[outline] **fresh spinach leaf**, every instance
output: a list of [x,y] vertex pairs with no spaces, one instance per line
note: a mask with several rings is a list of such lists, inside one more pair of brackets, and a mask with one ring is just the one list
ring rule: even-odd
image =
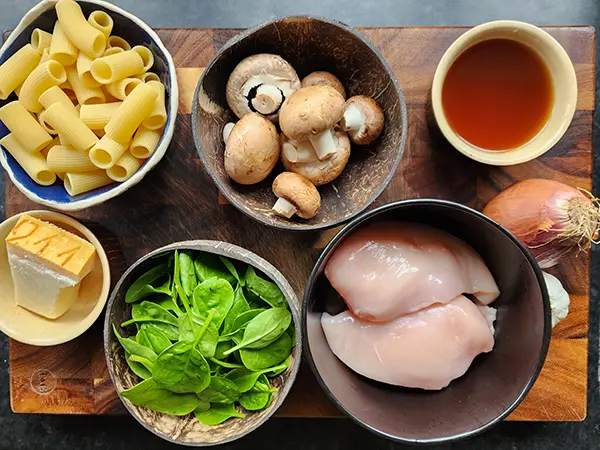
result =
[[263,348],[275,341],[282,335],[289,326],[291,322],[291,314],[286,308],[271,308],[259,314],[248,323],[244,331],[244,335],[241,342],[231,349],[227,350],[224,354],[226,356],[236,350],[244,348],[253,349]]
[[182,287],[181,283],[181,279],[179,259],[179,255],[178,250],[175,250],[174,261],[174,274],[173,278],[174,280],[173,284],[175,289],[176,294],[179,298],[184,306],[184,308],[190,322],[192,322],[192,314],[188,297],[185,293]]
[[272,387],[268,378],[263,374],[261,374],[256,383],[251,390],[251,391],[256,392],[261,392],[274,393],[278,391],[278,389],[274,387]]
[[286,305],[286,301],[284,295],[276,284],[272,282],[263,279],[257,275],[253,267],[249,265],[245,277],[245,285],[246,289],[274,308],[280,307]]
[[125,350],[125,358],[128,365],[134,374],[143,379],[147,379],[152,377],[151,370],[150,370],[142,364],[131,359],[131,355]]
[[[205,358],[212,357],[215,355],[215,351],[217,347],[219,336],[218,331],[214,323],[210,322],[202,338],[198,341],[197,348]],[[206,320],[193,314],[193,328],[186,315],[179,319],[179,341],[194,341],[197,334],[204,324]]]
[[151,349],[158,355],[165,349],[171,345],[171,342],[167,335],[159,329],[151,327],[145,327],[138,331],[136,337],[136,341],[141,344]]
[[279,375],[284,372],[288,369],[290,365],[292,360],[292,356],[290,355],[280,364],[267,370],[263,370],[262,372],[266,374],[266,376],[270,377],[274,377]]
[[237,318],[243,313],[249,311],[249,306],[244,296],[242,287],[238,286],[234,292],[234,296],[233,303],[231,308],[224,319],[223,334],[226,334],[233,330],[233,327]]
[[149,360],[146,358],[136,355],[130,355],[129,358],[131,362],[133,362],[141,364],[147,369],[151,371],[153,367],[153,363]]
[[190,297],[192,294],[194,289],[198,284],[195,272],[194,265],[194,261],[191,255],[187,252],[182,252],[178,254],[179,260],[179,270],[181,285],[186,296]]
[[132,317],[129,321],[123,322],[122,327],[127,326],[134,323],[149,322],[162,323],[174,326],[178,326],[178,318],[161,306],[155,303],[148,301],[141,301],[143,302],[134,304],[131,311]]
[[262,370],[276,365],[282,362],[290,355],[292,348],[292,342],[288,334],[284,332],[277,340],[261,349],[253,349],[245,348],[240,350],[240,357],[245,367],[251,370]]
[[245,418],[246,416],[236,410],[234,404],[221,405],[211,405],[210,409],[206,411],[200,411],[196,410],[195,413],[196,419],[205,425],[217,425],[222,423],[231,418]]
[[163,263],[149,270],[138,278],[128,289],[125,296],[126,303],[133,303],[153,294],[162,294],[171,295],[170,285],[171,283],[169,272],[168,274],[168,263]]
[[233,347],[234,344],[229,340],[225,341],[219,342],[218,343],[215,349],[214,358],[221,360],[226,358],[226,357],[223,353]]
[[194,262],[194,266],[197,277],[200,282],[203,282],[213,278],[222,279],[232,284],[236,283],[236,279],[224,265],[222,261],[215,255],[208,253],[202,252],[197,254]]
[[295,347],[296,345],[296,331],[295,326],[293,320],[286,331],[286,333],[290,336],[292,343],[292,347]]
[[132,403],[138,406],[145,407],[158,412],[178,416],[183,416],[188,414],[197,409],[202,402],[195,394],[176,394],[157,385],[152,377],[136,385],[129,389],[120,392],[120,395],[127,399]]
[[154,367],[152,371],[153,377],[157,384],[176,393],[200,393],[210,384],[210,368],[206,360],[197,348],[198,343],[202,338],[205,333],[215,314],[215,309],[210,311],[206,320],[198,332],[194,341],[179,341],[172,345],[161,353],[156,360]]
[[211,309],[215,309],[214,324],[219,330],[233,303],[234,295],[233,289],[229,283],[222,279],[212,278],[201,283],[194,289],[193,296],[193,302],[195,310],[202,316],[206,316]]
[[212,376],[208,387],[197,395],[201,400],[213,403],[225,404],[232,403],[238,400],[240,396],[240,392],[234,382],[226,378],[216,375],[218,376]]
[[272,395],[271,393],[267,392],[250,391],[241,395],[239,399],[239,404],[243,407],[248,411],[257,411],[265,409],[270,403]]
[[225,377],[233,381],[237,386],[239,391],[242,393],[246,392],[253,388],[261,374],[261,372],[257,372],[249,370],[245,368],[237,368],[228,373]]
[[135,355],[140,356],[148,360],[152,363],[155,363],[157,359],[157,354],[153,350],[142,345],[136,342],[134,339],[121,337],[117,330],[115,325],[113,323],[113,331],[119,342],[125,351],[131,355]]
[[243,312],[233,320],[233,322],[228,333],[223,332],[220,337],[220,341],[229,340],[234,335],[244,330],[248,323],[262,312],[266,311],[266,309],[259,308],[261,309],[251,309],[248,311]]
[[235,279],[237,281],[238,285],[242,285],[245,284],[245,281],[241,279],[234,264],[232,263],[227,259],[221,256],[219,256],[220,261],[222,262],[231,274]]
[[195,410],[195,411],[200,412],[204,412],[209,410],[211,406],[209,402],[205,402],[205,401],[199,399],[199,403],[200,402],[198,406]]
[[167,310],[174,313],[175,315],[179,317],[183,315],[183,311],[181,309],[177,304],[176,299],[174,300],[172,296],[164,297],[154,301],[158,305]]
[[164,334],[168,337],[170,341],[176,341],[178,338],[178,328],[172,325],[163,323],[155,322],[140,322],[136,324],[139,330],[144,329],[149,329],[153,328],[156,329]]

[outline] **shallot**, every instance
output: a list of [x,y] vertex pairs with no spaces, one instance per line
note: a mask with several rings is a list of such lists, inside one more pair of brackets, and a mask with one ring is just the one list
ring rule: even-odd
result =
[[515,183],[500,193],[490,201],[482,212],[506,228],[528,247],[543,269],[556,265],[561,258],[576,248],[587,250],[590,242],[596,242],[600,220],[600,211],[597,199],[590,193],[555,181],[542,179],[530,179]]

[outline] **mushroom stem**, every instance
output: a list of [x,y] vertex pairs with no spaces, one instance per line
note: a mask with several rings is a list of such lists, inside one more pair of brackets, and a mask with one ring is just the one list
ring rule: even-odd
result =
[[317,161],[318,159],[317,155],[314,149],[308,140],[304,140],[302,141],[288,141],[284,143],[282,147],[282,151],[285,155],[285,158],[289,161],[293,163],[305,163]]
[[310,135],[308,139],[314,148],[319,159],[319,160],[323,160],[327,159],[331,156],[336,153],[337,147],[336,141],[331,129],[329,129],[319,134],[314,135]]
[[224,127],[222,132],[223,140],[226,144],[231,132],[235,125],[236,124],[232,122],[228,122]]
[[269,84],[261,84],[256,90],[256,95],[251,100],[252,105],[256,111],[264,115],[269,115],[275,113],[281,105],[283,101],[283,95],[281,90],[277,86]]
[[342,118],[341,123],[342,128],[346,131],[352,130],[357,131],[364,125],[366,118],[365,114],[359,106],[353,103],[349,105],[346,109]]
[[272,209],[274,213],[278,215],[290,219],[297,211],[295,206],[287,200],[281,197],[279,197]]

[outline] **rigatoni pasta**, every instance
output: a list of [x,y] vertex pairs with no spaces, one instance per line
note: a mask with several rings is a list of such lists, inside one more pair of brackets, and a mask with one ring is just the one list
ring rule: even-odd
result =
[[88,23],[98,30],[104,34],[107,39],[111,33],[113,28],[114,22],[110,15],[103,11],[97,10],[91,13],[88,18]]
[[58,62],[64,66],[75,64],[78,53],[78,48],[69,39],[65,33],[60,23],[57,20],[53,30],[51,43],[49,51],[50,58]]
[[108,12],[97,10],[85,17],[79,4],[72,0],[58,0],[56,7],[58,18],[52,29],[46,27],[46,22],[32,31],[29,43],[17,51],[0,66],[0,101],[12,97],[19,98],[0,108],[0,119],[11,132],[0,142],[36,183],[46,186],[52,184],[60,177],[69,195],[78,195],[114,182],[128,180],[155,151],[161,139],[166,121],[165,88],[157,74],[148,71],[154,65],[154,55],[150,49],[142,45],[131,45],[120,36],[111,36],[114,23]]
[[65,139],[67,143],[73,146],[78,150],[83,152],[89,149],[98,142],[98,138],[80,119],[78,115],[74,114],[71,110],[61,103],[55,103],[45,110],[45,121],[57,131],[60,137]]
[[132,156],[130,152],[125,152],[121,157],[112,167],[107,170],[107,175],[112,179],[119,182],[123,182],[129,179],[140,168],[143,163],[143,161],[136,158]]
[[49,33],[38,28],[33,30],[31,38],[31,45],[38,53],[42,54],[45,49],[49,49],[52,39],[52,34]]
[[111,48],[116,47],[120,48],[124,50],[131,50],[131,46],[126,40],[121,37],[113,35],[114,36],[110,36],[107,40],[107,48]]
[[47,133],[19,101],[13,101],[0,108],[0,119],[9,130],[13,136],[19,141],[24,149],[31,153],[38,152],[45,147],[52,141],[52,137]]
[[77,70],[73,67],[69,67],[65,69],[67,78],[76,96],[79,105],[104,103],[106,99],[104,93],[100,87],[89,87],[84,84],[82,79],[78,75]]
[[136,87],[128,97],[123,102],[118,109],[115,115],[105,127],[106,134],[116,141],[123,144],[128,143],[137,129],[143,121],[151,112],[158,94],[153,88],[146,84],[142,83]]
[[147,72],[153,66],[154,62],[154,58],[153,54],[150,49],[144,46],[138,45],[132,48],[132,50],[139,54],[143,61],[144,66],[142,71]]
[[106,88],[109,94],[116,98],[120,100],[124,100],[133,90],[133,89],[143,82],[138,78],[126,78],[107,84]]
[[18,86],[22,84],[32,71],[36,68],[40,61],[41,56],[29,43],[16,52],[0,66],[0,100],[5,100]]
[[113,103],[108,103],[92,105],[82,105],[79,112],[80,119],[86,124],[86,126],[92,130],[104,130],[105,127],[117,111],[122,102],[115,102]]
[[55,7],[59,22],[70,41],[81,51],[85,53],[92,58],[97,58],[101,56],[105,49],[106,45],[106,37],[103,32],[92,26],[86,19],[79,5],[73,0],[59,0]]
[[36,113],[41,112],[42,106],[38,100],[42,93],[51,87],[60,85],[67,80],[65,69],[57,61],[51,60],[41,64],[34,69],[25,80],[19,94],[19,100],[27,110]]
[[100,84],[106,84],[144,72],[144,62],[141,56],[135,50],[130,50],[99,58],[93,61],[91,68],[92,75]]
[[69,194],[73,196],[77,195],[114,183],[114,181],[108,176],[104,170],[96,170],[96,171],[80,173],[66,173],[64,179],[65,188]]
[[84,53],[80,52],[77,59],[76,64],[77,73],[82,82],[84,86],[90,88],[99,87],[101,84],[94,79],[91,73],[91,65],[93,60]]
[[40,152],[30,152],[25,149],[14,135],[11,133],[0,140],[0,143],[14,158],[28,175],[37,183],[44,186],[51,186],[56,180],[56,176],[54,172],[50,170],[45,159]]
[[153,154],[162,136],[163,130],[149,130],[141,126],[135,134],[130,147],[130,151],[133,156],[139,159],[147,159]]
[[157,81],[149,81],[147,84],[157,92],[157,97],[153,106],[153,108],[149,115],[144,119],[143,124],[144,127],[151,130],[155,130],[163,128],[167,120],[167,116],[165,104],[165,88],[163,84]]
[[94,171],[98,169],[91,161],[87,153],[78,151],[73,147],[69,145],[65,146],[59,145],[54,145],[49,151],[46,156],[48,167],[55,172],[63,172],[74,173]]
[[89,153],[89,158],[97,168],[108,169],[114,165],[127,150],[130,144],[122,144],[113,140],[107,135],[105,135],[92,147]]

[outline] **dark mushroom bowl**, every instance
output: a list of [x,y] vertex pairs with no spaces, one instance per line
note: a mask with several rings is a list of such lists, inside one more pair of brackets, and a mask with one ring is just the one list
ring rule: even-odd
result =
[[245,418],[231,418],[223,423],[213,426],[204,425],[195,418],[193,413],[182,416],[166,415],[134,404],[124,397],[120,397],[128,412],[144,427],[161,438],[173,443],[197,447],[218,445],[238,439],[253,431],[269,419],[281,405],[288,394],[296,378],[300,365],[302,349],[301,328],[301,316],[298,298],[285,278],[275,267],[259,256],[238,246],[221,241],[196,240],[178,242],[155,250],[136,261],[121,277],[108,300],[104,326],[104,351],[110,377],[118,393],[143,381],[131,371],[126,361],[123,350],[113,332],[113,323],[122,337],[130,337],[132,327],[123,328],[119,325],[131,318],[131,304],[126,304],[125,295],[130,285],[142,275],[157,264],[157,259],[177,250],[188,250],[208,253],[226,258],[236,265],[240,263],[252,266],[257,272],[277,285],[286,299],[296,332],[289,366],[282,373],[269,379],[271,386],[278,390],[272,394],[272,401],[265,409],[258,411],[245,411]]
[[[192,126],[195,144],[204,167],[226,199],[243,213],[264,224],[287,230],[315,230],[329,228],[348,221],[371,205],[387,186],[395,172],[402,157],[407,135],[407,111],[403,95],[393,71],[373,44],[352,27],[330,19],[307,17],[287,17],[268,22],[240,33],[222,47],[204,71],[194,94]],[[373,97],[382,107],[385,117],[384,129],[379,138],[367,146],[353,146],[349,162],[340,176],[332,182],[319,188],[321,196],[321,211],[309,221],[298,218],[286,219],[272,213],[271,208],[277,199],[272,190],[272,181],[283,169],[280,163],[264,181],[253,185],[241,185],[230,179],[225,171],[223,156],[225,147],[222,136],[223,126],[238,119],[229,108],[225,96],[227,79],[241,59],[257,53],[279,54],[293,66],[301,79],[313,71],[328,71],[337,76],[345,86],[348,97],[361,94]]]
[[[323,251],[308,280],[303,301],[303,330],[305,355],[322,388],[338,408],[360,425],[377,434],[395,441],[414,444],[438,444],[460,440],[483,432],[501,421],[518,406],[534,384],[542,368],[549,347],[551,328],[550,303],[541,270],[531,255],[518,240],[502,227],[480,213],[462,205],[448,201],[423,199],[402,201],[384,205],[358,217],[340,231]],[[374,381],[360,375],[349,368],[331,351],[321,326],[321,315],[325,312],[336,314],[348,308],[326,278],[324,269],[339,244],[360,226],[388,220],[405,220],[427,224],[452,234],[472,246],[483,258],[499,287],[501,295],[491,306],[497,309],[494,347],[491,352],[478,356],[463,376],[452,381],[448,387],[438,391],[403,388]]]

